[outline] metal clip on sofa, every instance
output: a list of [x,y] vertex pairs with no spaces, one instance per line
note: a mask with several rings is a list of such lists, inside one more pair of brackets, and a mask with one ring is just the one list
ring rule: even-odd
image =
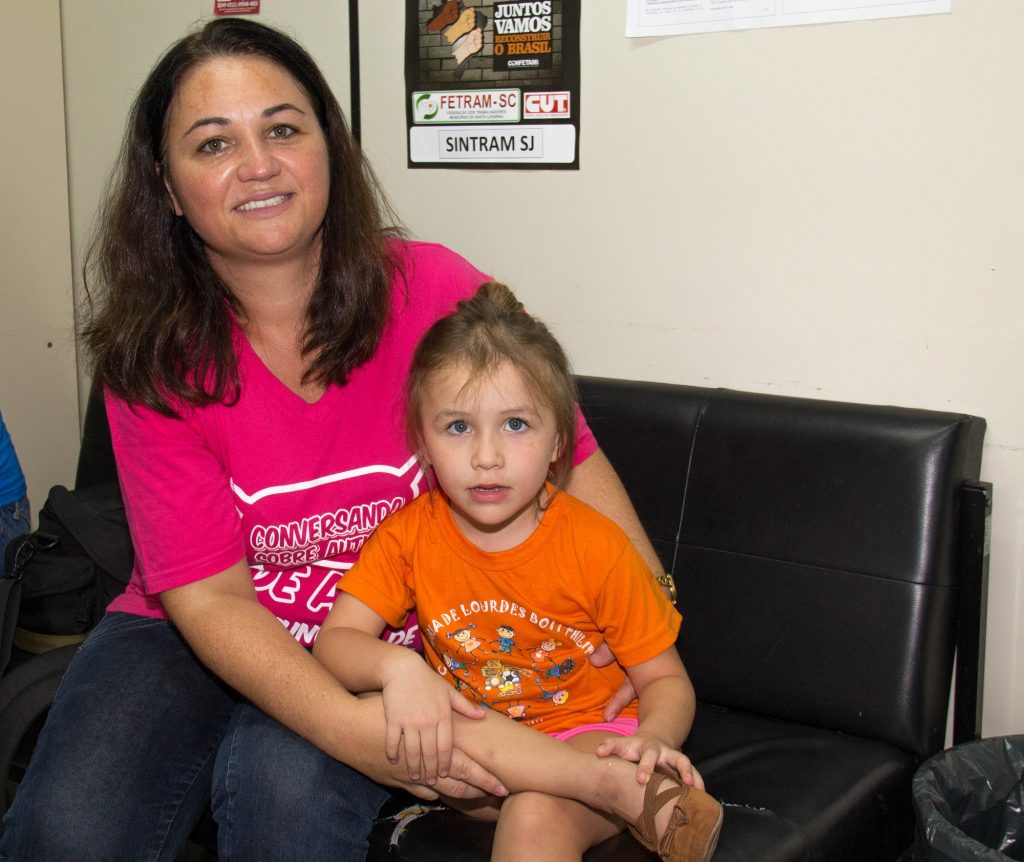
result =
[[[944,745],[951,678],[957,656],[953,738],[956,743],[978,736],[991,485],[978,482],[985,420],[960,414],[820,401],[673,385],[580,378],[581,398],[590,425],[625,484],[663,563],[677,580],[684,621],[678,644],[701,701],[686,749],[727,811],[715,862],[894,862],[910,848],[915,833],[910,781],[918,765]],[[400,804],[381,818],[371,837],[370,860],[474,862],[489,859],[493,827],[447,810]],[[74,646],[26,662],[0,682],[0,767],[15,780]],[[115,473],[102,405],[94,394],[87,416],[77,485],[108,481]],[[626,862],[651,858],[626,834],[591,849],[586,859]],[[209,818],[193,837],[209,849],[216,847]]]
[[[708,789],[727,806],[715,862],[894,862],[912,845],[915,830],[910,783],[918,764],[944,746],[954,653],[958,661],[953,741],[976,738],[980,725],[980,681],[991,486],[978,481],[985,421],[976,417],[922,410],[860,405],[673,385],[580,378],[581,398],[589,424],[624,482],[666,569],[675,575],[684,621],[677,644],[700,698],[695,724],[684,748],[703,773]],[[457,862],[489,859],[492,827],[446,810],[414,810],[381,821],[371,837],[373,859]],[[652,858],[625,834],[592,849],[585,859],[623,862]]]

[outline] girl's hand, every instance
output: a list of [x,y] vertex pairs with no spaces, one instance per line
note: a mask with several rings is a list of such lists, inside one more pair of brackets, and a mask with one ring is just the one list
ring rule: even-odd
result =
[[451,768],[453,747],[453,710],[469,718],[483,718],[484,710],[465,699],[428,667],[418,655],[409,650],[409,657],[395,663],[395,667],[384,675],[383,700],[386,724],[385,753],[390,762],[397,763],[403,748],[409,777],[413,781],[434,785],[438,779],[447,777]]
[[[337,749],[324,748],[334,757],[347,763],[377,783],[407,791],[419,799],[431,802],[441,796],[457,799],[479,799],[490,796],[503,797],[508,795],[508,791],[495,775],[456,746],[453,751],[448,777],[439,777],[434,785],[409,779],[405,763],[404,746],[400,748],[398,759],[391,761],[380,757],[375,748],[386,728],[382,693],[377,691],[359,695],[361,714],[339,724],[336,736],[345,738],[345,746]],[[356,750],[352,751],[353,739],[357,739]],[[376,729],[365,733],[370,726]]]
[[637,783],[647,784],[656,766],[670,770],[685,784],[704,789],[703,778],[688,758],[678,749],[655,737],[639,732],[630,737],[620,736],[610,736],[601,742],[595,751],[598,756],[617,756],[638,764],[636,775]]

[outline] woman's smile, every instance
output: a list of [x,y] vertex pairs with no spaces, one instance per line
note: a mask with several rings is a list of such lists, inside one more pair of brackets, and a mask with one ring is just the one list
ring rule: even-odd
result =
[[253,200],[249,202],[239,205],[236,209],[241,212],[249,212],[266,209],[281,204],[290,199],[291,195],[276,195],[269,198]]

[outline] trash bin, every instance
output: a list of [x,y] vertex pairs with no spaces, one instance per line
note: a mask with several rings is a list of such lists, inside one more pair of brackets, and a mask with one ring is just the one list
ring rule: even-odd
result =
[[989,738],[963,744],[939,753],[922,764],[913,780],[913,799],[917,821],[914,862],[1004,862],[1009,859],[1024,862],[1024,735]]

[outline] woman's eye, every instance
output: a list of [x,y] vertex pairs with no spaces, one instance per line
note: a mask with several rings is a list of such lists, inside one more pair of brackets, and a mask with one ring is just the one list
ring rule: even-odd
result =
[[294,127],[287,125],[277,125],[272,128],[270,133],[271,137],[279,139],[285,139],[290,137],[297,132]]
[[205,142],[199,148],[200,152],[215,154],[222,152],[226,145],[224,139],[212,139]]
[[449,424],[447,430],[455,434],[466,434],[469,430],[469,424],[464,420],[457,420]]
[[528,426],[526,422],[519,418],[511,418],[506,421],[505,425],[508,430],[514,432],[524,431]]

